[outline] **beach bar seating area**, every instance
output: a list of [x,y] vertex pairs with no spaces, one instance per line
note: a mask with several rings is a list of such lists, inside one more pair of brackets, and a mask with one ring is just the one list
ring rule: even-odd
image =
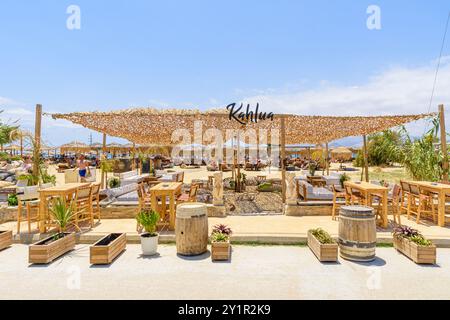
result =
[[[406,225],[432,235],[437,234],[436,227],[447,233],[448,217],[446,210],[450,205],[450,185],[446,176],[439,181],[394,180],[369,179],[366,140],[368,135],[419,119],[436,116],[432,114],[368,117],[315,117],[292,115],[274,115],[271,121],[241,123],[232,119],[224,111],[160,110],[148,108],[108,112],[90,112],[50,115],[55,119],[64,119],[102,133],[104,140],[96,149],[98,159],[87,165],[88,176],[81,176],[78,168],[65,168],[58,163],[48,164],[46,170],[53,168],[55,177],[50,183],[40,177],[37,183],[17,179],[1,187],[8,192],[8,200],[16,197],[17,203],[7,207],[0,217],[0,227],[12,229],[12,241],[33,243],[33,252],[41,256],[34,261],[50,261],[56,257],[43,254],[42,248],[63,254],[74,246],[73,234],[77,234],[76,241],[94,243],[97,248],[93,251],[104,256],[90,260],[112,262],[127,242],[140,240],[144,254],[155,254],[157,242],[184,239],[183,247],[187,247],[201,235],[201,248],[205,246],[205,233],[211,234],[209,239],[218,252],[213,259],[229,258],[230,240],[251,241],[262,238],[283,243],[309,241],[317,257],[335,260],[336,246],[323,247],[315,240],[322,231],[310,232],[312,228],[327,227],[335,238],[339,237],[344,220],[352,221],[361,215],[367,218],[366,224],[347,223],[345,237],[351,238],[358,235],[357,228],[370,228],[372,244]],[[220,159],[212,157],[213,148],[219,154],[228,150],[222,146],[194,144],[180,149],[189,151],[188,159],[170,154],[174,147],[171,134],[181,119],[189,129],[197,121],[203,121],[203,129],[234,130],[234,138],[226,142],[232,150],[232,158]],[[271,144],[270,152],[279,152],[278,160],[253,158],[245,153],[253,149],[268,148],[268,144],[241,140],[240,134],[249,129],[260,129],[279,137],[278,144]],[[328,144],[334,140],[360,134],[364,142],[362,151],[363,165],[357,168],[350,163],[351,151],[346,148],[337,148],[330,152]],[[66,152],[72,151],[82,155],[93,147],[73,141],[62,149]],[[106,144],[107,136],[125,138],[131,142],[126,149],[112,143]],[[168,146],[165,155],[157,154],[149,145]],[[125,158],[118,156],[107,159],[107,151],[128,152]],[[362,254],[346,247],[341,255],[346,257]],[[287,153],[286,147],[289,143],[297,148],[296,155]],[[229,225],[234,229],[233,236],[223,225]],[[195,215],[195,208],[201,208],[201,214]],[[46,247],[58,242],[58,248]],[[387,242],[396,243],[391,235]],[[306,152],[302,151],[301,143],[306,145]]]

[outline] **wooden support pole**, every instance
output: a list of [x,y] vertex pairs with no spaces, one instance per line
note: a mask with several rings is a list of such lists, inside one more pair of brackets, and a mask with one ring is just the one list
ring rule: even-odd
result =
[[447,149],[446,138],[445,120],[444,105],[440,103],[439,108],[440,132],[441,148],[441,149],[443,156],[443,174],[442,178],[444,182],[448,182],[448,170],[449,166]]
[[285,144],[285,117],[281,118],[281,123],[280,127],[281,131],[280,133],[281,153],[281,166],[282,172],[281,170],[282,178],[282,198],[284,205],[286,202],[286,174],[285,159],[286,155]]
[[36,105],[35,118],[35,134],[34,138],[33,159],[33,173],[38,179],[39,181],[39,170],[40,159],[41,137],[41,133],[42,111],[42,106],[39,104]]
[[23,134],[21,131],[20,136],[20,156],[23,157]]
[[329,151],[328,142],[326,142],[325,147],[325,160],[326,172],[328,176],[329,174]]
[[[103,133],[102,148],[102,154],[101,161],[106,161],[106,135],[107,134]],[[102,189],[104,186],[106,181],[105,180],[105,173],[102,169],[101,176],[101,183]]]
[[364,166],[364,177],[366,182],[369,182],[368,162],[368,158],[367,143],[366,135],[363,135],[363,148]]

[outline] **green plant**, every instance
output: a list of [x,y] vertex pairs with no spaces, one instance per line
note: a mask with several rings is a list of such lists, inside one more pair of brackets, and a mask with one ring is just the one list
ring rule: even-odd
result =
[[159,215],[156,211],[150,210],[142,210],[137,214],[136,218],[138,225],[139,232],[142,232],[142,227],[145,231],[145,232],[150,234],[150,236],[155,236],[157,235],[156,230],[157,223],[159,220]]
[[53,200],[52,205],[50,209],[50,212],[53,218],[56,222],[58,226],[60,232],[65,232],[66,228],[71,222],[74,216],[74,209],[73,202],[67,203],[65,199],[61,197],[59,197]]
[[218,232],[213,232],[211,235],[211,242],[225,242],[229,240],[229,235],[228,235],[224,233]]
[[108,184],[109,188],[116,188],[120,186],[120,179],[117,177],[110,177],[108,180]]
[[432,241],[425,239],[423,235],[417,230],[407,226],[401,225],[397,227],[392,231],[394,237],[398,239],[404,238],[409,240],[421,246],[428,246],[432,245]]
[[324,230],[320,228],[316,228],[318,229],[311,229],[310,231],[315,238],[322,244],[330,244],[335,242],[329,234]]
[[26,180],[28,186],[33,186],[38,184],[39,178],[39,177],[33,174],[29,173],[27,174],[23,174],[17,177],[17,180]]
[[411,236],[410,240],[420,246],[431,246],[432,244],[432,242],[430,240],[426,239],[421,235]]
[[18,204],[18,200],[16,195],[14,194],[9,194],[7,200],[8,206],[17,206]]
[[56,177],[57,176],[48,174],[48,170],[41,167],[40,169],[41,171],[41,179],[43,183],[49,183],[56,184]]
[[213,233],[222,233],[227,235],[231,235],[232,233],[232,232],[231,228],[224,224],[217,224],[219,225],[214,225],[212,232]]
[[344,173],[340,176],[340,177],[339,181],[342,188],[344,188],[344,183],[345,181],[349,181],[350,180],[350,176],[348,174]]
[[273,191],[274,188],[272,183],[270,182],[263,182],[257,186],[257,190],[261,192],[269,192]]
[[308,166],[308,169],[311,176],[314,176],[315,172],[317,169],[317,164],[313,162],[310,162]]

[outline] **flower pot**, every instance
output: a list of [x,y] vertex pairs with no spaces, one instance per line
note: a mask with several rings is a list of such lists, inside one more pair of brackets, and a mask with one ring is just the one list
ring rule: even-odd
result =
[[[48,237],[33,244],[29,246],[29,263],[46,264],[54,260],[64,254],[74,249],[76,241],[75,237],[75,233],[59,233],[52,236]],[[58,239],[54,240],[56,236]]]
[[225,242],[211,242],[211,258],[213,261],[220,260],[228,260],[230,259],[231,245],[229,240]]
[[338,244],[336,243],[324,244],[320,243],[318,239],[313,235],[311,231],[308,231],[308,236],[307,241],[308,245],[311,250],[321,262],[333,262],[338,260]]
[[0,250],[2,250],[12,245],[12,231],[0,231]]
[[156,236],[152,236],[151,237],[149,233],[143,233],[145,234],[141,234],[140,239],[141,237],[141,242],[142,254],[145,255],[154,255],[157,253],[157,249],[159,237],[158,233]]
[[102,238],[90,247],[90,264],[110,264],[119,254],[125,250],[127,241],[125,233],[111,233],[106,236]]
[[418,264],[436,264],[436,245],[426,246],[421,246],[406,238],[398,238],[394,236],[393,239],[394,248]]

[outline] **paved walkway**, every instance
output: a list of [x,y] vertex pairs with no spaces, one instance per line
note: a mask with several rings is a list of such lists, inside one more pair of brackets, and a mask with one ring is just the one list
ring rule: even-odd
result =
[[0,290],[0,299],[421,299],[450,299],[450,249],[438,249],[437,266],[418,266],[392,248],[377,248],[377,259],[372,263],[355,263],[340,259],[339,263],[321,264],[307,247],[287,246],[233,246],[232,261],[216,263],[211,262],[209,252],[198,257],[182,258],[176,255],[175,245],[159,245],[159,256],[146,258],[140,256],[140,245],[128,245],[126,250],[112,265],[99,267],[90,266],[88,262],[89,249],[86,245],[78,245],[76,250],[48,265],[29,265],[27,261],[28,257],[27,246],[19,244],[0,252],[0,282],[2,287],[9,290]]
[[[278,242],[296,242],[304,240],[309,229],[320,227],[326,230],[333,236],[337,237],[338,233],[338,221],[332,220],[330,216],[305,216],[299,217],[279,215],[274,215],[270,216],[229,216],[222,218],[209,218],[209,226],[210,230],[214,225],[221,223],[229,225],[234,232],[233,236],[233,240],[248,241],[271,241],[281,240]],[[93,240],[100,235],[112,232],[125,232],[132,237],[137,237],[135,219],[103,219],[95,228],[89,231],[84,234],[85,238],[91,236]],[[414,220],[407,220],[406,216],[402,216],[402,223],[418,229],[428,238],[436,242],[436,244],[450,247],[450,227],[440,227],[432,223],[426,223],[416,224]],[[384,242],[392,238],[391,229],[378,229],[377,237]],[[0,228],[16,231],[16,222],[9,222],[1,225]],[[24,223],[22,230],[27,230]],[[173,240],[170,237],[166,240]]]

